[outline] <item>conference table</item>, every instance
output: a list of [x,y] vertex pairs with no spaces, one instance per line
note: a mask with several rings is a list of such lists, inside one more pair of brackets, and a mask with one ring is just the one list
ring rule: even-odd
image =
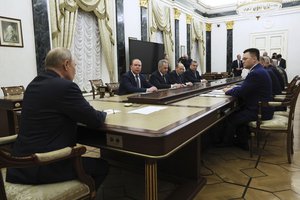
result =
[[[158,171],[181,180],[180,188],[170,195],[167,199],[193,199],[200,189],[205,185],[206,181],[200,174],[201,164],[201,135],[211,127],[232,113],[237,107],[236,100],[232,97],[221,94],[215,94],[211,92],[217,90],[230,84],[235,84],[243,80],[236,78],[231,78],[203,84],[196,84],[188,89],[188,87],[176,89],[164,90],[154,93],[145,93],[91,100],[89,102],[95,109],[106,111],[108,114],[104,126],[97,130],[92,130],[81,125],[79,129],[80,143],[86,144],[101,148],[101,156],[110,159],[114,158],[119,161],[127,161],[131,158],[138,158],[144,161],[145,179],[145,199],[150,200],[158,200]],[[138,163],[132,162],[133,165]]]

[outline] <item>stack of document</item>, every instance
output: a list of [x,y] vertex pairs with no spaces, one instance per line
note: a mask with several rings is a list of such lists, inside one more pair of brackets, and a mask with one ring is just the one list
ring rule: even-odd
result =
[[204,94],[200,94],[200,96],[217,97],[225,97],[226,96],[224,91],[222,90],[211,90],[213,91]]

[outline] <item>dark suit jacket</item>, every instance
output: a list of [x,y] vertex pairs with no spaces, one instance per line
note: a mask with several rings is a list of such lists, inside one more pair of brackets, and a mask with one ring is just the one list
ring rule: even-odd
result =
[[[233,71],[235,78],[237,76],[241,76],[242,70],[237,70],[238,66],[238,62],[239,61],[235,60],[232,62],[232,66],[230,67],[232,67],[232,71]],[[240,68],[243,68],[243,64],[240,60]]]
[[168,74],[165,75],[166,82],[163,78],[158,70],[155,71],[151,74],[149,82],[153,85],[159,89],[170,88],[171,88],[171,84],[170,83]]
[[[75,146],[77,141],[76,130],[77,132],[77,121],[93,128],[99,128],[103,123],[106,117],[106,112],[97,111],[85,100],[79,87],[73,82],[60,77],[54,71],[48,71],[38,76],[28,85],[23,98],[22,110],[20,132],[14,145],[13,150],[13,155],[18,156],[26,156],[31,154],[51,151],[67,147]],[[56,182],[73,179],[76,177],[71,160],[67,160],[45,166],[34,167],[18,169],[12,168],[8,169],[7,174],[7,181],[12,182],[32,184],[36,184]]]
[[282,58],[281,59],[279,63],[279,67],[284,68],[282,69],[286,69],[286,60]]
[[196,75],[195,77],[195,73],[189,69],[185,71],[183,77],[184,75],[185,82],[193,82],[191,83],[200,82],[202,78],[203,77],[201,77],[199,72],[197,71],[196,70]]
[[129,71],[122,75],[119,88],[119,95],[123,95],[128,94],[140,92],[146,92],[147,88],[153,87],[152,86],[152,85],[146,81],[146,80],[144,76],[140,74],[139,76],[141,84],[141,88],[138,88],[137,85],[135,78],[132,73],[133,72]]
[[175,83],[180,84],[184,84],[185,82],[184,83],[184,79],[183,75],[178,75],[174,69],[173,71],[168,74],[170,83],[173,84],[177,84]]
[[274,95],[278,95],[281,94],[281,90],[282,91],[280,83],[277,77],[271,68],[267,67],[269,68],[266,68],[266,69],[270,76],[272,83],[272,93],[273,97]]
[[[266,102],[272,100],[272,84],[271,79],[268,73],[261,64],[257,64],[249,73],[243,82],[241,86],[234,87],[234,88],[226,92],[227,95],[230,95],[241,99],[245,105],[242,111],[246,114],[248,118],[254,120],[257,118],[258,110],[258,101]],[[273,109],[262,109],[262,119],[271,119],[273,115]]]

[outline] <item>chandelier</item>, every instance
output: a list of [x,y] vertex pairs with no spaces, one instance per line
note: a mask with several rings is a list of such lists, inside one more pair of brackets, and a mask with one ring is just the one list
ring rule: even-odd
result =
[[236,10],[237,14],[242,15],[249,15],[260,16],[268,12],[280,9],[282,6],[282,0],[238,0],[237,4],[237,8]]

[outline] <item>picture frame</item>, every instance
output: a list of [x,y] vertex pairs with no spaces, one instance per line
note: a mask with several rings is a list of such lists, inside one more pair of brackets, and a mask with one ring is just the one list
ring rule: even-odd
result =
[[21,21],[20,19],[17,19],[0,16],[0,46],[15,47],[24,47],[23,42],[22,28]]

